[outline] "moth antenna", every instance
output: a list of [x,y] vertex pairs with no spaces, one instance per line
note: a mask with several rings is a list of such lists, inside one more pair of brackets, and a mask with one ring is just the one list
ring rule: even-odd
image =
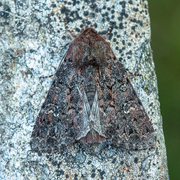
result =
[[66,31],[68,32],[72,40],[73,40],[79,36],[69,30],[66,25],[65,27]]
[[39,76],[40,80],[42,78],[46,79],[44,78],[49,78],[55,75],[55,72],[54,74],[47,76]]

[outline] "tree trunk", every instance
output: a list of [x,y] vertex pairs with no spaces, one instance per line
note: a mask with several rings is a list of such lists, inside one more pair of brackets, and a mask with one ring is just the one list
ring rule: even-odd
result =
[[[150,43],[150,22],[147,1],[123,1],[119,0],[109,1],[100,0],[62,1],[47,1],[43,0],[39,1],[20,1],[4,0],[1,4],[0,9],[1,13],[0,22],[0,39],[1,87],[1,100],[0,113],[1,125],[0,129],[1,139],[1,154],[0,179],[106,179],[169,179],[168,173],[165,142],[162,127],[162,118],[160,112],[160,104],[158,98],[158,91],[155,70]],[[38,78],[41,76],[48,76],[55,73],[61,60],[67,49],[69,44],[72,40],[72,34],[80,35],[86,27],[93,27],[100,34],[106,36],[116,57],[123,65],[126,69],[128,73],[128,77],[132,84],[146,111],[155,131],[157,139],[155,147],[143,150],[128,150],[116,147],[110,146],[103,149],[98,146],[87,149],[75,144],[72,148],[67,149],[60,153],[49,154],[43,153],[36,153],[31,150],[29,144],[34,124],[52,82],[52,78]]]

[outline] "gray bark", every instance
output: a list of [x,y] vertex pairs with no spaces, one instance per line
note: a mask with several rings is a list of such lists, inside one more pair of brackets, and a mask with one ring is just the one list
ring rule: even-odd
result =
[[[155,70],[150,43],[150,22],[147,1],[121,1],[117,0],[111,1],[98,0],[64,1],[58,0],[54,3],[45,0],[37,1],[21,1],[3,0],[0,9],[0,62],[1,66],[0,75],[0,89],[1,93],[0,110],[0,147],[1,151],[0,168],[0,179],[90,179],[169,179],[168,173],[165,142],[162,127],[162,118],[160,112],[160,104],[158,98],[158,91]],[[93,27],[99,32],[105,32],[105,36],[108,37],[115,55],[128,70],[129,78],[141,101],[150,119],[157,134],[156,148],[138,151],[131,151],[109,148],[99,152],[98,148],[87,152],[75,145],[73,149],[67,149],[67,153],[50,155],[33,153],[30,149],[29,142],[35,121],[52,81],[51,78],[40,79],[39,76],[47,76],[53,74],[57,69],[59,63],[68,47],[67,45],[72,39],[70,32],[79,35],[85,27]],[[106,33],[109,29],[110,33]]]

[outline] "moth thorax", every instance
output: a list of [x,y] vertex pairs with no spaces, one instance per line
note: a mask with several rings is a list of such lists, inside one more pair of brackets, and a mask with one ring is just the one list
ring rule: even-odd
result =
[[87,65],[89,66],[85,66],[85,90],[87,97],[90,107],[92,107],[92,106],[94,99],[96,89],[95,82],[95,66],[91,65]]

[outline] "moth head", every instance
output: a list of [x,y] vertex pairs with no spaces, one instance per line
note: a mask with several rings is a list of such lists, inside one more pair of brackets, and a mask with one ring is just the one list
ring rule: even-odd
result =
[[69,48],[67,54],[67,58],[68,58],[77,66],[81,66],[84,64],[94,64],[100,66],[107,66],[107,61],[110,55],[114,54],[113,53],[110,47],[110,43],[108,42],[101,36],[92,28],[86,28],[80,36],[76,38],[75,39],[71,44],[70,42]]

